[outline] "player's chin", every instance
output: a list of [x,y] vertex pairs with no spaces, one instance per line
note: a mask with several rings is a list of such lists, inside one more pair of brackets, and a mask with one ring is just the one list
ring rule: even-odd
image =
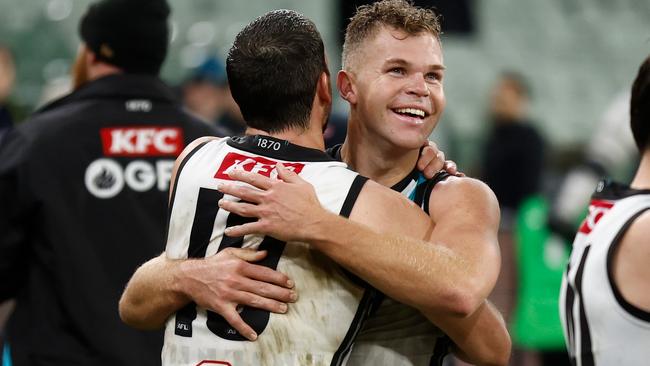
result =
[[424,144],[428,137],[419,133],[412,133],[403,133],[391,136],[390,140],[392,145],[401,149],[408,150],[419,150]]

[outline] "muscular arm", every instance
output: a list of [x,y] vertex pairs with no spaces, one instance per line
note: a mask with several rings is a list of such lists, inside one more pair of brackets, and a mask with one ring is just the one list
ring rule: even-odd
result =
[[496,236],[499,215],[496,200],[485,184],[466,178],[452,178],[438,194],[445,197],[446,206],[432,205],[431,217],[439,216],[435,224],[415,205],[400,195],[370,181],[363,188],[348,220],[326,211],[319,205],[311,186],[293,173],[283,170],[282,175],[291,177],[289,182],[269,181],[244,172],[233,172],[235,179],[252,179],[254,184],[267,184],[263,193],[241,186],[229,184],[222,187],[222,192],[237,196],[255,205],[222,200],[221,208],[246,216],[260,217],[259,221],[227,229],[226,234],[236,236],[255,232],[278,237],[284,240],[296,240],[308,242],[321,251],[394,299],[424,311],[433,311],[466,316],[474,312],[481,304],[493,287],[499,271],[500,261]]
[[150,260],[138,268],[126,287],[119,302],[119,311],[121,319],[127,324],[136,328],[144,330],[161,328],[169,316],[188,303],[190,299],[182,291],[183,286],[180,285],[181,261],[174,261],[167,259],[164,253]]
[[[510,354],[510,339],[500,313],[484,299],[494,285],[500,263],[496,238],[496,227],[498,223],[498,209],[491,193],[482,183],[473,180],[459,179],[443,186],[431,198],[430,212],[441,221],[434,224],[418,207],[398,194],[381,187],[373,182],[368,182],[361,193],[348,220],[320,209],[317,200],[310,192],[311,187],[295,177],[289,177],[288,184],[253,182],[268,191],[264,193],[230,185],[220,188],[226,193],[235,195],[259,205],[221,201],[219,206],[245,216],[260,217],[260,221],[229,229],[228,235],[240,235],[251,232],[258,232],[291,240],[306,241],[390,296],[397,300],[417,308],[451,337],[458,347],[458,352],[466,359],[479,364],[505,364]],[[444,209],[433,201],[443,195],[448,206]],[[236,179],[258,178],[242,173],[234,173]],[[289,197],[302,197],[299,201]]]
[[163,326],[168,317],[191,301],[220,314],[235,328],[250,339],[255,338],[253,330],[243,322],[236,310],[238,303],[278,313],[285,313],[288,307],[283,303],[296,301],[295,292],[291,291],[293,284],[285,275],[265,267],[249,263],[261,260],[266,256],[266,252],[234,248],[227,248],[213,256],[203,259],[171,260],[164,254],[150,260],[139,268],[127,285],[119,304],[120,316],[125,323],[139,329],[157,329]]
[[[511,342],[504,322],[497,309],[485,300],[495,283],[500,263],[496,233],[498,222],[497,207],[491,207],[490,193],[482,183],[468,179],[451,178],[448,182],[440,183],[432,193],[429,208],[433,221],[408,201],[390,191],[380,190],[368,182],[366,195],[360,197],[350,216],[352,220],[363,221],[376,230],[380,230],[379,235],[371,239],[361,229],[354,232],[339,232],[333,228],[321,245],[329,246],[321,249],[340,263],[366,271],[359,275],[398,300],[416,307],[431,321],[443,330],[456,343],[455,353],[469,362],[481,365],[505,365],[510,355]],[[331,245],[345,237],[346,248]],[[364,242],[371,245],[357,252]]]

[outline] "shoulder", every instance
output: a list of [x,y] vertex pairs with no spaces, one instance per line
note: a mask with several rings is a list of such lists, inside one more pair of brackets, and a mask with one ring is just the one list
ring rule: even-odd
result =
[[369,179],[364,185],[358,197],[353,213],[356,212],[369,219],[374,218],[379,220],[392,219],[399,217],[408,223],[409,218],[427,217],[423,211],[413,202],[401,194],[379,184]]
[[500,214],[498,201],[493,191],[483,182],[477,179],[466,177],[458,177],[452,176],[436,184],[431,193],[428,204],[430,213],[433,219],[440,218],[449,213],[459,212],[465,215],[479,215],[497,223],[498,224]]
[[205,136],[196,139],[186,146],[176,160],[173,170],[172,177],[172,181],[176,175],[177,175],[178,171],[185,161],[189,160],[194,154],[208,143],[213,142],[226,141],[220,137],[210,136]]
[[493,203],[498,204],[496,197],[492,190],[483,182],[477,179],[466,177],[461,177],[451,176],[446,179],[439,182],[432,190],[430,202],[436,200],[440,201],[440,197],[449,197],[466,200],[477,200],[487,203]]
[[186,146],[176,160],[176,164],[180,164],[183,161],[187,160],[189,157],[208,143],[213,142],[225,141],[225,139],[219,137],[213,136],[203,136],[205,137],[200,137],[196,139]]

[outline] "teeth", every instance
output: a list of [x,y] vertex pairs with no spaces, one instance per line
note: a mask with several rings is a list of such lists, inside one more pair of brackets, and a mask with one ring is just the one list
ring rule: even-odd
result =
[[401,113],[405,113],[415,115],[423,118],[425,117],[425,113],[424,111],[420,109],[410,108],[399,108],[401,109],[396,109],[396,112]]

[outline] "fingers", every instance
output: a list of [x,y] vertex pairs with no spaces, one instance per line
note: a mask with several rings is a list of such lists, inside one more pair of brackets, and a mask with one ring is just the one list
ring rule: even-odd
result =
[[286,288],[290,289],[294,287],[294,282],[286,275],[278,271],[264,266],[258,265],[251,265],[245,267],[242,271],[242,275],[252,279],[272,284]]
[[444,166],[444,154],[442,151],[438,151],[434,159],[430,161],[422,171],[424,176],[429,179],[433,178]]
[[458,171],[457,166],[455,162],[451,160],[447,160],[446,159],[445,164],[443,169],[448,173],[452,175],[457,175],[458,173]]
[[457,165],[454,161],[450,160],[446,160],[444,170],[448,173],[455,176],[460,177],[464,177],[466,176],[463,172],[459,171]]
[[258,221],[250,223],[229,227],[225,229],[225,235],[232,237],[238,237],[251,234],[266,235],[267,233],[261,228],[263,228],[262,224]]
[[441,164],[444,166],[445,159],[445,155],[443,151],[439,150],[438,151],[436,154],[436,160],[440,161],[444,164]]
[[[273,301],[268,303],[270,307],[264,309],[275,312],[282,312],[287,307],[280,306],[280,303],[291,303],[296,301],[298,297],[297,293],[295,290],[260,281],[249,279],[244,279],[240,285],[240,290],[245,292],[267,300],[271,300]],[[260,305],[256,305],[256,307],[260,307]]]
[[217,188],[222,193],[234,196],[244,201],[255,203],[259,203],[262,198],[263,191],[238,184],[220,183]]
[[259,174],[246,171],[242,169],[236,169],[227,174],[232,179],[238,181],[247,183],[255,187],[259,188],[263,190],[268,190],[271,186],[273,182],[272,179]]
[[428,164],[435,159],[435,153],[433,150],[425,148],[426,149],[423,149],[417,163],[417,167],[419,171],[424,171]]
[[439,150],[435,143],[430,141],[426,141],[421,151],[420,157],[417,163],[418,170],[424,171],[427,166],[430,162],[434,161]]
[[[267,251],[263,250],[258,251],[258,250],[238,248],[226,248],[229,254],[230,254],[248,262],[256,262],[262,260],[267,255]],[[265,266],[261,268],[266,268]]]
[[250,203],[242,202],[237,202],[224,199],[218,200],[218,206],[223,209],[237,215],[244,217],[259,217],[257,213],[259,208],[259,206]]
[[423,148],[430,147],[437,151],[438,150],[437,145],[435,142],[429,140],[425,140],[422,145]]
[[276,165],[276,169],[278,173],[278,178],[279,178],[284,181],[289,183],[293,183],[302,181],[302,178],[299,177],[298,174],[287,168],[283,165],[283,164],[279,163]]
[[237,311],[235,307],[229,307],[220,313],[224,318],[237,332],[251,341],[255,341],[257,339],[257,335],[255,331],[249,326],[243,320],[240,315]]
[[422,172],[425,177],[429,179],[433,177],[437,172],[443,168],[445,161],[444,153],[438,149],[437,145],[433,142],[427,141],[424,146],[422,150],[419,158],[417,164],[418,169]]

